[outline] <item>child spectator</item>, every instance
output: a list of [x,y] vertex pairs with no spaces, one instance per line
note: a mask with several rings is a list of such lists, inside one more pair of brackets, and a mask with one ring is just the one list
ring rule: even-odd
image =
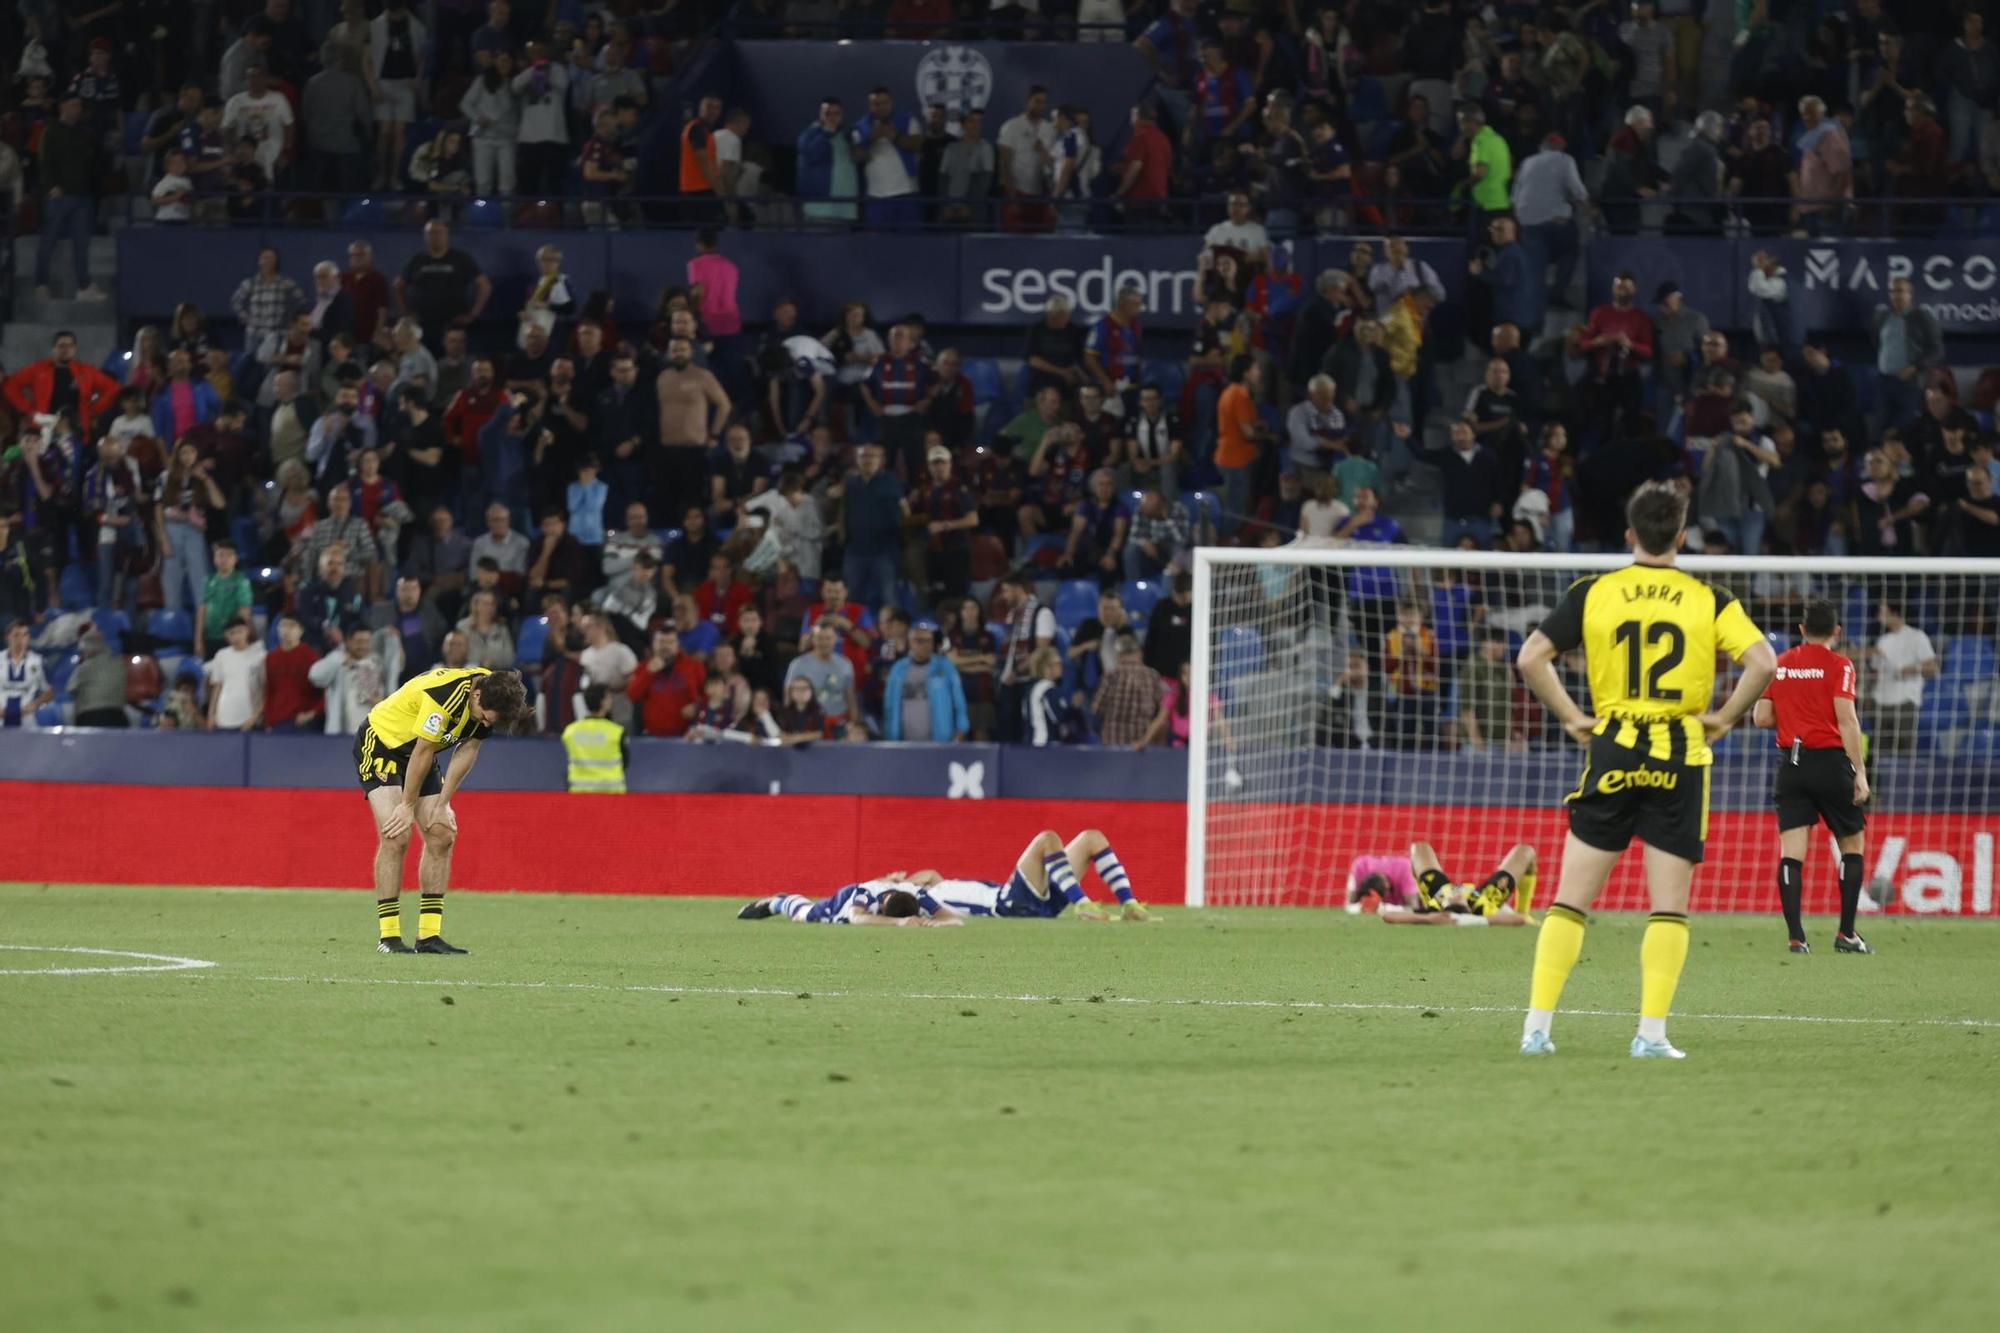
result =
[[264,672],[265,650],[252,642],[252,628],[247,616],[230,621],[225,633],[226,644],[205,667],[205,674],[210,685],[207,726],[211,729],[248,731],[256,727],[261,717],[264,703]]
[[717,739],[734,725],[735,717],[729,697],[728,682],[719,676],[711,675],[703,681],[703,701],[693,718],[688,738],[710,740]]
[[[770,717],[778,732],[780,745],[800,745],[825,737],[828,723],[816,699],[812,682],[801,676],[789,679],[785,689],[785,702]],[[753,698],[753,715],[758,703]],[[758,718],[758,725],[763,727],[763,718]]]
[[1024,701],[1023,739],[1030,745],[1041,747],[1076,743],[1081,737],[1082,728],[1075,707],[1062,686],[1064,666],[1060,652],[1052,647],[1040,648],[1030,657],[1028,668],[1033,682]]
[[278,626],[279,647],[267,654],[265,665],[266,692],[263,722],[266,730],[292,732],[321,732],[322,692],[310,679],[310,671],[320,656],[303,641],[304,630],[297,616],[287,613],[280,618]]
[[601,563],[606,542],[604,511],[608,496],[608,485],[599,479],[602,464],[595,454],[586,454],[578,464],[577,477],[566,488],[566,501],[570,534],[582,546],[594,569]]

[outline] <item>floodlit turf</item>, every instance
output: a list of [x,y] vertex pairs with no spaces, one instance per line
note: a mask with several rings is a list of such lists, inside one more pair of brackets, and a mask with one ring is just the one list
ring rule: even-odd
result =
[[[1819,920],[1811,958],[1790,957],[1772,921],[1697,919],[1681,1013],[1815,1016],[1858,1023],[1680,1017],[1685,1063],[1629,1061],[1629,1018],[1564,1016],[1550,1061],[1515,1055],[1532,931],[1399,930],[1326,912],[1171,912],[1156,926],[997,922],[938,932],[736,922],[733,902],[468,895],[452,899],[448,934],[470,958],[377,956],[363,894],[0,887],[0,945],[100,947],[214,960],[209,970],[143,974],[0,975],[0,1328],[25,1330],[1192,1329],[1991,1328],[2000,1285],[1990,1254],[2000,1215],[2000,932],[1979,924],[1872,922],[1877,958],[1837,957]],[[1627,1009],[1636,992],[1637,919],[1594,922],[1568,998],[1577,1009]],[[140,960],[7,949],[0,969],[143,965]]]

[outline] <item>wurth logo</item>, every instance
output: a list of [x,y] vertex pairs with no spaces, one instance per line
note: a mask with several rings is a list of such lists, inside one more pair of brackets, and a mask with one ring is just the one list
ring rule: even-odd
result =
[[1778,666],[1776,678],[1780,680],[1815,680],[1824,679],[1825,673],[1824,668],[1807,668]]

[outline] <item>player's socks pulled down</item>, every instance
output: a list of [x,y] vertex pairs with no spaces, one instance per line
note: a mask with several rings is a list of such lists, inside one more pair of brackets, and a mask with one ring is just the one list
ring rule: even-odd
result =
[[377,900],[378,926],[378,938],[385,939],[393,937],[400,938],[401,933],[400,920],[400,897]]
[[417,937],[420,941],[441,936],[444,895],[426,893],[421,895]]
[[1840,873],[1840,895],[1841,909],[1839,933],[1846,936],[1854,936],[1856,928],[1855,922],[1863,882],[1864,868],[1863,856],[1858,853],[1842,854]]
[[1114,850],[1107,846],[1093,858],[1093,864],[1099,876],[1112,891],[1120,903],[1132,903],[1135,897],[1128,875]]
[[1640,1011],[1639,1036],[1650,1042],[1665,1042],[1667,1019],[1689,949],[1689,932],[1686,914],[1655,912],[1650,915],[1641,946],[1642,989]]
[[1547,1033],[1569,976],[1580,956],[1587,918],[1585,913],[1567,905],[1556,902],[1548,911],[1538,933],[1531,983],[1530,1007],[1524,1031]]
[[1084,891],[1071,870],[1066,852],[1056,852],[1044,857],[1044,864],[1049,886],[1058,891],[1073,905],[1085,901]]
[[1802,885],[1803,865],[1801,861],[1793,858],[1781,858],[1778,879],[1781,907],[1789,934],[1788,939],[1794,941],[1804,940],[1805,934],[1802,919]]

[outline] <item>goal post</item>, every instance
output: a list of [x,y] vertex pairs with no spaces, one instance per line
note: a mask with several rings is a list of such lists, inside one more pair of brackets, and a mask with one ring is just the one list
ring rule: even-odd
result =
[[[1582,755],[1522,684],[1513,663],[1520,645],[1576,578],[1625,566],[1631,557],[1294,544],[1276,548],[1199,548],[1194,561],[1185,895],[1188,905],[1340,906],[1355,856],[1403,854],[1416,839],[1430,841],[1455,881],[1480,881],[1517,842],[1536,848],[1539,902],[1553,896],[1566,824],[1562,802],[1578,781]],[[1778,652],[1795,645],[1805,601],[1825,596],[1841,613],[1840,651],[1853,658],[1872,787],[1865,857],[1869,904],[1894,913],[1994,915],[1995,834],[2000,832],[2000,559],[1684,556],[1680,568],[1732,590]],[[1695,880],[1695,910],[1776,911],[1777,832],[1769,796],[1777,755],[1774,735],[1746,721],[1715,747],[1706,859]],[[1807,910],[1830,911],[1837,901],[1837,858],[1824,828],[1815,834],[1805,872]],[[1637,856],[1624,860],[1598,903],[1611,910],[1646,906]],[[1557,663],[1572,697],[1591,707],[1579,654]],[[1735,686],[1736,667],[1721,659],[1713,707]],[[1886,599],[1905,625],[1893,633],[1877,612]]]

